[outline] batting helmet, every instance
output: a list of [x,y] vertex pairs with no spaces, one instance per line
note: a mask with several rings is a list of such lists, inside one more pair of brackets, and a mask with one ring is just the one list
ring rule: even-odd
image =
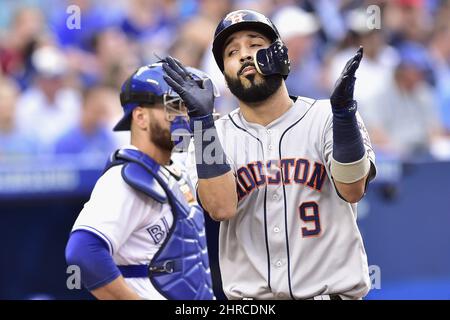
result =
[[224,45],[228,37],[235,32],[248,29],[257,31],[269,38],[272,43],[269,48],[258,50],[254,58],[256,62],[255,66],[259,72],[265,75],[274,74],[281,74],[286,78],[290,70],[290,62],[288,56],[288,51],[286,47],[283,43],[276,27],[271,20],[262,14],[252,10],[238,10],[230,13],[220,22],[215,31],[212,51],[217,64],[222,72],[224,71],[223,55]]
[[[180,108],[182,101],[178,94],[167,84],[163,77],[164,71],[162,67],[162,63],[154,63],[154,64],[141,67],[134,72],[124,83],[121,88],[120,99],[124,112],[123,116],[113,129],[115,131],[123,131],[130,130],[132,113],[135,108],[140,105],[153,105],[159,103],[163,104],[166,110],[178,112]],[[200,84],[205,80],[209,78],[207,74],[197,69],[190,67],[186,67],[192,77]],[[214,90],[215,97],[219,95],[217,88],[214,86]],[[174,118],[167,117],[172,121]]]

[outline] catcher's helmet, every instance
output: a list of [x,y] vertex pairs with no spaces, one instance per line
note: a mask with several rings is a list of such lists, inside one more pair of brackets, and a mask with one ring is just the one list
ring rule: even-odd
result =
[[220,22],[215,31],[212,51],[217,64],[222,72],[224,71],[223,55],[224,45],[228,37],[233,33],[238,31],[247,29],[259,32],[269,38],[272,44],[269,48],[259,50],[255,57],[256,67],[261,74],[281,74],[286,78],[290,70],[290,64],[287,53],[287,49],[281,40],[280,36],[276,27],[271,20],[262,14],[252,10],[238,10],[230,13]]
[[[154,64],[143,66],[139,68],[126,80],[122,86],[120,96],[120,101],[124,111],[123,116],[113,129],[115,131],[123,131],[130,130],[132,112],[138,105],[153,105],[158,103],[163,104],[166,110],[166,116],[169,120],[175,119],[167,114],[170,111],[176,114],[180,109],[182,101],[178,94],[167,84],[163,77],[164,71],[162,67],[162,63],[154,63]],[[197,69],[190,67],[186,68],[194,79],[201,84],[208,78],[207,74]],[[215,96],[219,95],[217,88],[214,85]]]

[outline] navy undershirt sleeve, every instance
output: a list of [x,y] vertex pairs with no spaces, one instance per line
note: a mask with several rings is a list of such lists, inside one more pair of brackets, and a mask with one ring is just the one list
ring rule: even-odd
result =
[[340,163],[349,163],[361,160],[365,153],[365,149],[362,136],[361,134],[356,116],[356,101],[353,101],[353,108],[333,108],[333,158]]

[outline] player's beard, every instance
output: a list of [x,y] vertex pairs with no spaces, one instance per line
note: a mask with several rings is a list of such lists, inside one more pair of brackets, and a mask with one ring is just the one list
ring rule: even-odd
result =
[[160,123],[156,121],[151,121],[150,124],[150,134],[151,132],[150,138],[153,143],[158,147],[166,151],[171,151],[174,147],[174,143],[171,138],[170,130],[162,127]]
[[[233,95],[234,95],[240,100],[247,103],[255,103],[260,102],[265,100],[271,96],[281,87],[282,83],[282,76],[277,74],[266,76],[261,76],[258,78],[263,79],[258,81],[257,82],[255,73],[245,77],[251,82],[251,87],[245,87],[241,80],[239,76],[236,78],[225,74],[225,79],[229,88]],[[245,64],[241,70],[247,66]]]

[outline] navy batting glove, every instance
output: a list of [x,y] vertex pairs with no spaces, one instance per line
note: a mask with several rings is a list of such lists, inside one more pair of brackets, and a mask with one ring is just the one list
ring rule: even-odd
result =
[[355,79],[355,73],[359,66],[361,60],[363,56],[363,49],[364,48],[360,47],[357,52],[347,63],[341,75],[337,81],[330,99],[331,104],[334,109],[339,109],[343,108],[354,109],[355,105],[353,97],[354,91]]
[[333,115],[333,158],[340,163],[350,163],[362,159],[365,153],[365,149],[362,137],[356,116],[357,104],[353,98],[355,79],[355,73],[359,65],[363,55],[363,49],[361,46],[354,57],[348,61],[341,75],[337,81],[333,92],[330,99]]
[[213,84],[210,79],[205,80],[201,86],[194,80],[190,74],[181,63],[169,55],[163,62],[163,68],[165,72],[164,79],[182,99],[187,106],[189,118],[195,118],[204,117],[212,114],[214,109],[214,95]]

